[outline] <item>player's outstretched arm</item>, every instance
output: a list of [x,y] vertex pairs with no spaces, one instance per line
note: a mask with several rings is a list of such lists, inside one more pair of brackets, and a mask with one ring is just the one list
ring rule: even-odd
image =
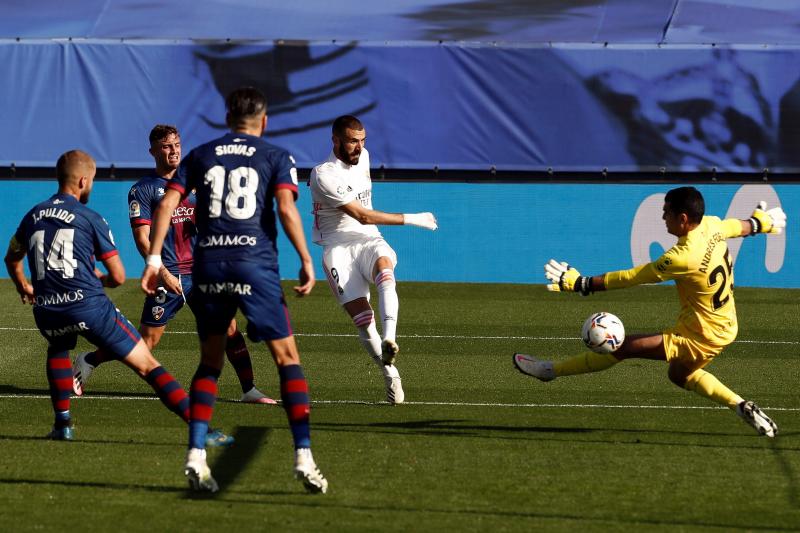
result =
[[579,271],[565,262],[560,262],[552,259],[544,265],[545,277],[550,282],[546,288],[551,291],[561,292],[565,291],[572,292],[578,292],[585,296],[590,294],[596,291],[605,290],[603,276],[582,276]]
[[20,296],[22,303],[34,304],[35,298],[33,287],[26,278],[24,271],[23,260],[26,254],[25,248],[20,244],[15,235],[11,240],[7,251],[4,260],[8,273],[15,285],[17,291]]
[[161,256],[163,245],[171,220],[171,216],[181,199],[181,193],[174,189],[168,188],[153,216],[150,232],[150,248],[146,260],[146,265],[142,275],[141,286],[144,292],[149,295],[155,294],[159,278],[159,271],[162,265]]
[[354,200],[338,208],[360,223],[366,225],[412,225],[435,231],[438,227],[437,220],[433,214],[429,212],[406,214],[394,213],[390,213],[364,208],[358,200]]
[[780,234],[786,226],[787,216],[780,206],[767,210],[767,205],[765,201],[760,201],[750,218],[747,222],[750,226],[750,232],[745,234],[743,229],[743,235],[753,235],[761,233],[774,234]]
[[276,191],[275,195],[277,203],[277,209],[280,220],[286,234],[301,259],[301,268],[299,274],[299,285],[292,288],[296,294],[301,297],[310,293],[315,283],[315,277],[312,259],[308,250],[300,216],[295,204],[294,192],[289,189],[281,188]]

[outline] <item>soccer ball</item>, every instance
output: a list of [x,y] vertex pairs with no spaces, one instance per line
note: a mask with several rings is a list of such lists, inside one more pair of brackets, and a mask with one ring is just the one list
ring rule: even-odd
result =
[[624,327],[620,319],[616,316],[607,312],[599,312],[591,315],[583,324],[581,337],[586,346],[593,351],[599,353],[610,353],[615,351],[623,344],[625,337],[625,332]]

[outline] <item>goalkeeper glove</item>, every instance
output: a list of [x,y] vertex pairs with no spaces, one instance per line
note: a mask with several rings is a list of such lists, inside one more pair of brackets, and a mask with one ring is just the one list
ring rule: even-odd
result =
[[437,221],[433,214],[429,212],[423,212],[425,213],[403,214],[403,225],[412,225],[435,231],[438,227]]
[[781,234],[786,225],[786,215],[780,206],[766,210],[766,201],[760,201],[749,220],[752,226],[752,234],[766,233]]
[[547,289],[551,291],[570,291],[579,292],[585,296],[593,292],[591,280],[590,276],[581,276],[577,270],[565,262],[561,262],[551,259],[548,263],[544,265],[545,276],[551,283],[547,285]]

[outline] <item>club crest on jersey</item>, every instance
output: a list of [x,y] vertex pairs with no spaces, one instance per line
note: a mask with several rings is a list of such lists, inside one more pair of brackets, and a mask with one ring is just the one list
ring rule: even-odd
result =
[[159,320],[163,315],[165,311],[164,307],[159,306],[155,306],[151,309],[153,317],[155,320]]
[[139,202],[138,202],[134,200],[130,202],[129,207],[129,218],[138,218],[141,214],[141,210]]

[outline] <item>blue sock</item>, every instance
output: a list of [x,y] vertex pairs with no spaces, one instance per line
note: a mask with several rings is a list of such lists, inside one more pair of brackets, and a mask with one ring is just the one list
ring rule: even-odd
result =
[[307,383],[300,365],[279,366],[279,373],[281,388],[281,395],[283,406],[287,414],[294,441],[295,448],[310,448],[310,410]]
[[204,449],[206,436],[212,416],[217,393],[217,380],[221,371],[200,363],[193,378],[190,395],[189,447]]

